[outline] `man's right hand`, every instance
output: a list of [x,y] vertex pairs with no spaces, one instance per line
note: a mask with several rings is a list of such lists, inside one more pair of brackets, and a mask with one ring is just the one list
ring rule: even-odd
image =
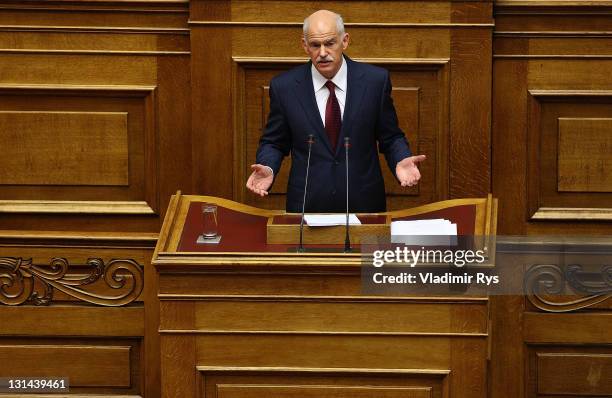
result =
[[249,177],[247,181],[246,186],[249,190],[263,197],[263,196],[268,195],[268,191],[272,184],[273,180],[273,174],[270,168],[259,164],[254,164],[250,166],[253,171]]

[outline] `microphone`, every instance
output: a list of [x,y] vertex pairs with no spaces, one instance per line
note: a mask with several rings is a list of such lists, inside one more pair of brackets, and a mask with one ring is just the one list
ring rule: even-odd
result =
[[344,140],[345,154],[346,178],[346,222],[345,243],[344,252],[350,252],[351,248],[349,232],[349,158],[350,138],[345,136]]
[[308,144],[308,152],[306,172],[303,200],[302,209],[302,214],[300,224],[300,235],[298,252],[304,252],[303,241],[303,232],[305,212],[305,207],[307,191],[308,184],[309,170],[312,146],[314,142],[314,138],[313,134],[309,134],[307,142]]

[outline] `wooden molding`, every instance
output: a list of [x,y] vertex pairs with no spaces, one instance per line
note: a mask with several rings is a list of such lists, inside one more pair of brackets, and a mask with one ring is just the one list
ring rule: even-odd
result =
[[[488,28],[492,28],[496,25],[493,23],[403,23],[397,22],[385,23],[380,22],[376,23],[344,23],[345,27],[352,28],[359,28],[363,27],[370,28]],[[297,27],[302,28],[303,22],[291,22],[247,21],[223,21],[201,20],[191,20],[187,22],[191,26],[208,26],[231,27],[242,27],[246,26],[257,27]]]
[[612,7],[612,1],[608,0],[540,0],[536,1],[530,0],[499,0],[495,1],[495,8],[521,7],[530,8],[553,7],[574,7],[578,8],[591,7]]
[[612,31],[494,31],[493,34],[496,37],[520,37],[555,38],[568,38],[603,37],[607,37],[612,36]]
[[222,330],[200,329],[160,329],[158,333],[170,335],[172,334],[179,335],[186,335],[190,334],[197,335],[207,334],[212,335],[227,335],[231,334],[236,335],[288,335],[311,336],[322,336],[326,335],[337,336],[417,336],[444,337],[477,338],[485,338],[489,335],[485,333],[437,332],[374,332],[320,331],[307,331],[263,330],[252,331],[248,330]]
[[[181,191],[177,191],[175,195],[172,195],[162,224],[162,228],[160,232],[158,240],[162,244],[157,244],[153,253],[153,257],[157,257],[158,252],[162,252],[168,250],[168,246],[171,233],[171,227],[175,224],[178,213],[178,206],[182,194]],[[174,241],[176,242],[171,242],[173,248],[178,245],[178,241]]]
[[361,368],[320,368],[298,367],[242,367],[220,366],[195,366],[199,372],[255,372],[260,373],[264,372],[281,373],[295,372],[300,373],[324,373],[343,374],[347,373],[360,374],[378,374],[376,375],[393,374],[403,375],[410,374],[437,375],[445,377],[452,372],[448,369],[401,369]]
[[612,90],[539,90],[533,89],[527,91],[534,97],[560,97],[583,96],[612,96]]
[[149,95],[156,90],[157,86],[141,85],[83,85],[61,84],[22,84],[0,83],[0,91],[5,90],[29,90],[52,91],[63,91],[70,92],[79,91],[79,95],[92,95],[99,96],[108,93],[108,95],[116,96],[118,92],[126,96],[131,95],[143,97]]
[[128,214],[151,215],[156,213],[146,201],[63,201],[41,200],[0,200],[0,213],[28,213],[59,214],[63,213],[70,214]]
[[578,59],[589,60],[608,59],[612,59],[612,54],[608,55],[574,54],[552,55],[543,54],[541,55],[535,54],[531,55],[521,54],[498,54],[493,56],[494,59]]
[[[420,303],[424,302],[431,303],[458,304],[487,304],[489,299],[483,296],[459,296],[455,297],[445,296],[432,297],[424,296],[404,296],[400,297],[394,296],[319,296],[311,295],[307,296],[289,295],[274,295],[270,294],[262,295],[245,294],[235,295],[223,294],[223,301],[252,301],[275,302],[320,302],[327,303],[331,302],[352,303]],[[219,295],[176,293],[159,293],[158,298],[162,301],[191,301],[196,299],[199,301],[219,301]],[[315,274],[318,272],[309,272],[308,274]]]
[[0,246],[21,246],[36,247],[40,246],[83,247],[100,248],[104,247],[123,248],[139,248],[152,249],[155,245],[158,239],[158,233],[128,232],[104,232],[90,231],[86,232],[80,231],[34,231],[12,230],[0,230]]
[[140,27],[125,27],[103,26],[96,27],[94,26],[67,26],[21,25],[0,25],[0,31],[4,31],[49,32],[89,33],[104,33],[127,34],[131,33],[148,34],[162,34],[185,35],[190,35],[190,29],[186,28]]
[[104,50],[62,50],[40,49],[8,49],[0,49],[0,53],[17,54],[44,54],[61,55],[59,54],[68,55],[109,55],[114,56],[119,55],[142,56],[161,56],[170,55],[174,56],[179,55],[190,55],[191,51],[126,51]]
[[612,314],[608,312],[601,312],[600,314],[586,313],[548,313],[524,312],[522,329],[524,342],[528,344],[536,344],[549,345],[553,343],[557,345],[581,345],[586,346],[590,344],[600,346],[604,344],[609,344],[610,338],[610,329],[612,326]]
[[[104,5],[114,7],[122,6],[124,7],[145,6],[152,9],[159,9],[160,7],[177,6],[188,7],[190,1],[186,0],[81,0],[77,3],[82,7],[93,6],[100,7],[100,5]],[[23,2],[24,1],[9,1],[3,1],[2,8],[19,9],[27,10],[32,9],[39,9],[40,7],[49,8],[56,6],[74,5],[75,1],[73,0],[43,0]]]
[[532,220],[593,220],[612,221],[612,208],[568,208],[546,207],[540,207],[531,217]]
[[[405,65],[419,64],[420,65],[445,65],[450,62],[450,58],[365,58],[355,57],[355,61],[374,64]],[[304,57],[239,57],[235,56],[231,59],[238,64],[247,64],[251,63],[256,64],[275,64],[279,63],[296,64],[301,64],[305,63],[309,60]]]

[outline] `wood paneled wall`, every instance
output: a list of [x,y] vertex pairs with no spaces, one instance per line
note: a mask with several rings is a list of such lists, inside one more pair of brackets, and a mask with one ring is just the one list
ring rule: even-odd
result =
[[[114,259],[124,259],[139,265],[146,286],[137,300],[117,308],[93,304],[55,288],[44,290],[44,279],[35,277],[34,290],[51,299],[50,305],[35,306],[35,296],[18,307],[0,306],[0,375],[5,376],[69,376],[72,393],[159,397],[159,360],[155,272],[150,268],[151,255],[169,198],[178,188],[188,193],[192,187],[191,135],[191,97],[189,7],[188,1],[0,1],[0,149],[0,271],[4,298],[22,288],[28,294],[29,277],[20,280],[29,263],[52,272],[55,259],[66,259],[68,266],[67,278],[79,277],[93,271],[87,264],[90,258],[100,258],[106,266]],[[116,292],[109,284],[91,285],[91,293],[114,298]],[[62,278],[57,286],[71,283]],[[5,285],[7,275],[14,285]]]
[[[569,235],[608,234],[612,231],[612,123],[612,17],[610,5],[604,2],[541,1],[535,2],[504,0],[495,3],[494,11],[492,119],[492,191],[499,201],[498,233],[524,235],[565,235],[562,251],[547,253],[543,244],[528,250],[515,241],[497,253],[498,264],[508,271],[504,277],[522,284],[523,271],[538,264],[550,264],[560,267],[594,261],[598,268],[609,261],[609,254],[593,259],[592,250],[585,246],[573,250]],[[494,398],[611,396],[610,384],[610,299],[599,305],[571,309],[568,304],[550,308],[534,306],[525,296],[501,296],[492,298],[492,359],[489,377],[490,396]],[[565,299],[570,303],[578,298],[573,296]]]
[[321,7],[326,7],[342,14],[352,39],[347,52],[350,57],[389,68],[394,86],[393,95],[401,123],[415,153],[424,153],[429,157],[422,167],[423,180],[419,186],[409,190],[401,189],[389,171],[384,166],[389,209],[404,208],[449,198],[483,196],[490,190],[490,109],[492,21],[492,4],[488,2],[379,1],[374,4],[368,1],[333,1],[329,2],[245,0],[241,1],[192,1],[190,20],[192,47],[197,50],[192,53],[193,130],[205,132],[194,144],[195,175],[196,186],[206,194],[214,194],[265,208],[283,208],[290,159],[286,161],[270,196],[263,199],[250,194],[244,187],[267,115],[268,103],[267,86],[271,77],[307,60],[300,44],[301,28],[303,18]]
[[11,230],[58,230],[157,233],[169,196],[178,189],[189,191],[191,187],[190,68],[190,33],[187,24],[189,3],[178,1],[116,1],[102,2],[82,1],[0,1],[0,143],[4,152],[0,163],[0,210],[3,215],[0,228]]
[[[96,238],[82,234],[62,237],[39,234],[35,236],[11,235],[5,232],[0,240],[0,276],[2,292],[0,298],[0,372],[3,377],[65,377],[69,379],[70,393],[78,396],[88,394],[114,396],[159,396],[159,345],[156,333],[158,322],[156,297],[157,291],[156,274],[150,264],[152,236],[147,241],[141,236],[124,237],[123,241]],[[119,297],[137,284],[136,298],[127,305],[120,305]],[[121,270],[114,275],[113,265],[119,262],[133,264],[134,275]],[[90,285],[84,278],[94,279]],[[18,305],[3,305],[8,301]],[[102,278],[95,278],[100,270]]]
[[[269,78],[306,60],[299,43],[302,19],[322,6],[342,13],[352,38],[348,56],[388,68],[394,84],[393,95],[402,126],[415,152],[427,154],[420,186],[407,190],[399,188],[384,165],[390,210],[451,198],[483,196],[491,191],[499,198],[499,234],[583,234],[612,232],[612,121],[612,10],[607,0],[575,1],[402,1],[164,0],[0,0],[0,233],[0,257],[31,258],[38,265],[49,265],[54,257],[66,258],[78,274],[89,257],[134,259],[145,271],[145,291],[139,299],[125,308],[98,308],[60,294],[50,307],[0,307],[0,355],[11,363],[25,355],[30,359],[18,366],[35,366],[41,356],[56,353],[45,369],[96,366],[105,382],[77,372],[78,393],[159,396],[156,280],[149,268],[152,251],[171,194],[176,191],[225,197],[266,208],[283,208],[289,158],[271,195],[264,200],[247,193],[244,185],[267,114]],[[543,376],[541,394],[559,394],[550,376],[551,351],[528,351]],[[529,383],[512,390],[499,369],[500,384],[491,381],[501,394],[514,392],[537,396]],[[517,303],[511,299],[492,308],[502,314]],[[493,328],[513,325],[506,318],[494,318]],[[92,363],[78,362],[83,349],[92,354]],[[523,350],[525,342],[506,336],[516,350]],[[566,389],[586,394],[610,390]],[[594,341],[576,337],[573,346]],[[0,368],[0,375],[19,368]],[[573,351],[562,347],[553,355]]]
[[[506,287],[512,286],[515,291],[525,290],[525,295],[504,295],[492,297],[490,311],[493,328],[491,343],[491,364],[489,371],[489,398],[515,398],[611,396],[612,342],[612,302],[610,295],[600,294],[590,288],[596,280],[605,279],[606,268],[611,256],[609,239],[598,239],[594,237],[579,239],[566,238],[561,244],[552,239],[538,242],[520,237],[507,237],[498,240],[496,263]],[[542,289],[544,281],[550,283],[567,294],[551,294],[552,290]],[[580,294],[576,293],[577,287],[581,287]]]
[[221,196],[268,208],[282,208],[289,158],[270,197],[262,199],[249,194],[243,187],[267,113],[267,85],[271,76],[306,60],[299,44],[301,19],[322,5],[342,12],[352,39],[348,55],[389,68],[394,84],[393,94],[402,125],[415,151],[428,155],[420,185],[407,191],[399,188],[385,167],[390,208],[406,207],[449,198],[483,195],[491,190],[500,198],[500,233],[565,232],[569,224],[577,233],[609,232],[609,87],[609,23],[607,6],[573,4],[504,2],[336,2],[322,3],[261,0],[197,1],[110,1],[2,2],[0,41],[0,142],[8,154],[0,162],[1,229],[157,232],[169,195],[177,190]]
[[612,59],[612,22],[609,5],[603,2],[544,2],[502,1],[496,3],[495,16],[493,79],[492,170],[494,195],[500,198],[499,231],[509,234],[559,234],[610,233],[612,229]]

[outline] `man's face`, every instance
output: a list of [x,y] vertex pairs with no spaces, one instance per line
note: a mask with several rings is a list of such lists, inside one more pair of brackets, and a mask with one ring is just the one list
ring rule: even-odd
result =
[[325,77],[329,79],[333,78],[340,68],[342,64],[342,55],[344,50],[348,47],[349,41],[349,36],[347,32],[340,36],[337,32],[335,21],[333,24],[322,22],[320,23],[311,23],[307,37],[302,38],[302,44],[305,51],[309,56],[316,69]]

